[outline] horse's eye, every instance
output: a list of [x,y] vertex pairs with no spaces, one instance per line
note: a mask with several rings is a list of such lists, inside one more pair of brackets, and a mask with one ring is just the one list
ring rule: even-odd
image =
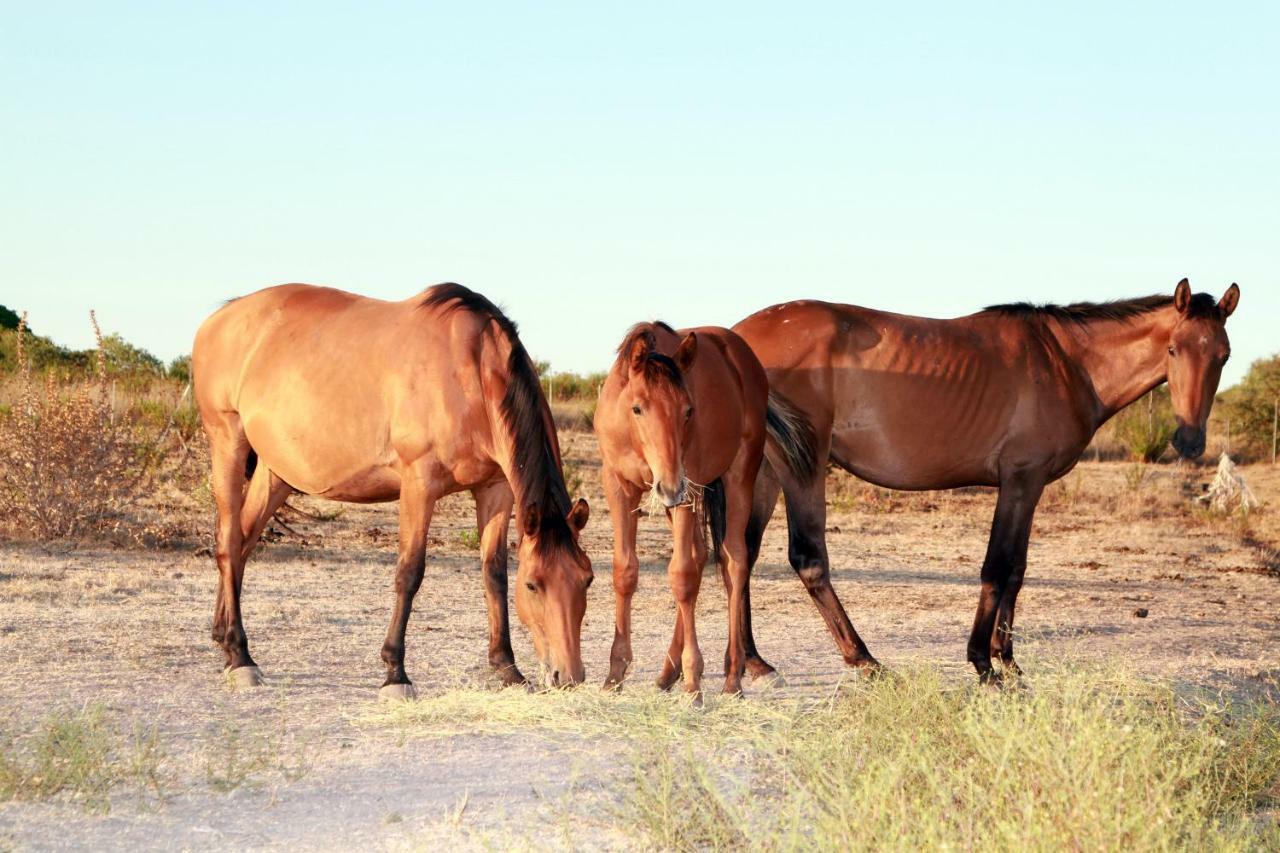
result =
[[1223,356],[1223,364],[1224,364],[1229,361],[1231,357],[1231,353],[1229,352]]
[[1176,355],[1175,347],[1171,344],[1167,349],[1168,355],[1172,356]]
[[594,575],[590,575],[586,580],[584,587],[584,589],[589,588],[593,582],[594,578]]
[[532,592],[536,592],[537,588],[534,582],[526,582],[526,588]]
[[635,415],[641,415],[642,413],[640,406],[636,405],[632,407],[632,410]]
[[686,410],[685,415],[686,419],[692,418],[694,410],[690,407]]

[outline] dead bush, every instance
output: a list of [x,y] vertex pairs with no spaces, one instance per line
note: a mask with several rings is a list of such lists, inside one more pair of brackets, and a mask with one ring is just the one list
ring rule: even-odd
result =
[[19,371],[17,398],[0,426],[0,525],[16,533],[43,539],[66,538],[92,532],[117,531],[123,520],[121,515],[141,486],[155,458],[155,446],[137,440],[130,422],[115,418],[108,390],[105,353],[96,317],[90,315],[98,345],[94,374],[90,381],[61,381],[49,373],[41,384],[32,380],[30,360],[24,344],[26,317],[24,312],[18,329],[17,356]]

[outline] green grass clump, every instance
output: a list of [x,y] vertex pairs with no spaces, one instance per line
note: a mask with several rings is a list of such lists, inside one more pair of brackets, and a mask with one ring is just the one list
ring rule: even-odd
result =
[[80,801],[86,810],[105,813],[110,809],[109,793],[116,784],[133,781],[142,792],[159,792],[159,770],[164,758],[155,730],[137,730],[129,741],[119,736],[107,721],[104,708],[99,704],[76,710],[58,711],[31,727],[30,733],[24,736],[8,734],[0,738],[0,800],[44,800],[65,796]]

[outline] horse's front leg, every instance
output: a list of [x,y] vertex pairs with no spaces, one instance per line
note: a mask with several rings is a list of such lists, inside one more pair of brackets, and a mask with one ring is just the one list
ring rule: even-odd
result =
[[692,555],[692,539],[697,520],[690,507],[682,506],[672,509],[674,544],[672,559],[669,568],[669,578],[678,615],[678,627],[683,643],[680,658],[680,667],[683,673],[686,691],[693,696],[695,704],[701,704],[701,679],[703,672],[703,659],[697,639],[695,619],[696,602],[701,582],[702,567],[695,565]]
[[511,640],[508,599],[508,548],[507,535],[514,499],[508,480],[501,480],[472,490],[476,503],[477,527],[480,540],[481,560],[489,622],[489,661],[504,686],[528,683],[515,662]]
[[614,531],[613,566],[613,584],[615,596],[615,634],[610,655],[610,669],[604,685],[605,689],[616,689],[620,687],[633,660],[631,642],[631,622],[632,600],[638,584],[638,559],[635,548],[638,520],[637,510],[642,493],[640,489],[620,478],[611,468],[603,467],[602,478]]
[[[989,684],[999,680],[992,666],[992,654],[1003,660],[1005,644],[1008,644],[1007,664],[1011,673],[1017,671],[1012,659],[1012,642],[1010,634],[1014,601],[1024,573],[1033,517],[1044,486],[1043,478],[1035,474],[1022,472],[1002,479],[989,542],[981,573],[981,591],[973,628],[968,645],[968,659],[974,666],[981,681]],[[1006,622],[1001,631],[996,631],[997,619],[1003,612]]]
[[426,473],[417,467],[407,467],[402,476],[399,525],[399,552],[394,583],[395,599],[392,616],[381,655],[386,668],[386,679],[378,694],[385,700],[396,701],[415,698],[416,691],[406,674],[404,664],[406,631],[413,600],[421,584],[424,575],[426,538],[437,496],[431,492]]

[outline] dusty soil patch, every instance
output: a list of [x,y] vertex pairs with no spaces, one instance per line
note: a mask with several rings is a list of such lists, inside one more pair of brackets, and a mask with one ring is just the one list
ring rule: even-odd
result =
[[[534,835],[553,846],[574,841],[625,844],[627,838],[576,837],[564,803],[584,791],[602,793],[624,778],[615,743],[533,731],[418,739],[366,722],[382,674],[378,654],[389,615],[396,506],[348,507],[331,521],[296,518],[255,557],[246,574],[245,619],[254,653],[270,685],[250,694],[228,692],[219,676],[221,656],[208,639],[215,575],[208,553],[0,545],[0,712],[7,731],[20,731],[56,708],[102,703],[122,731],[153,726],[165,747],[161,797],[115,790],[108,815],[89,814],[74,799],[0,804],[0,847],[207,848],[417,847],[448,840],[478,844]],[[1243,469],[1254,491],[1268,506],[1245,524],[1187,510],[1187,498],[1212,469],[1151,469],[1139,475],[1126,464],[1087,465],[1050,490],[1038,517],[1017,627],[1036,656],[1122,657],[1153,676],[1245,694],[1275,695],[1280,674],[1280,580],[1266,572],[1276,544],[1280,473],[1263,466]],[[842,477],[832,486],[829,540],[837,590],[871,650],[887,665],[927,663],[958,680],[971,677],[963,655],[994,496],[981,490],[907,495],[876,490]],[[469,498],[447,500],[435,515],[427,573],[408,637],[408,670],[424,694],[438,694],[460,685],[488,685],[483,592],[472,539],[474,517]],[[787,678],[786,688],[751,691],[750,702],[832,691],[847,675],[819,616],[785,561],[785,524],[771,525],[752,589],[758,647]],[[611,534],[591,435],[568,434],[568,476],[591,500],[594,515],[584,540],[597,569],[584,628],[584,657],[592,690],[605,675],[612,634]],[[636,598],[634,691],[654,680],[671,631],[672,611],[665,570],[669,538],[661,518],[641,521],[641,582]],[[725,645],[724,596],[713,570],[706,571],[699,629],[711,675]],[[516,627],[516,656],[528,675],[537,672],[526,633]]]

